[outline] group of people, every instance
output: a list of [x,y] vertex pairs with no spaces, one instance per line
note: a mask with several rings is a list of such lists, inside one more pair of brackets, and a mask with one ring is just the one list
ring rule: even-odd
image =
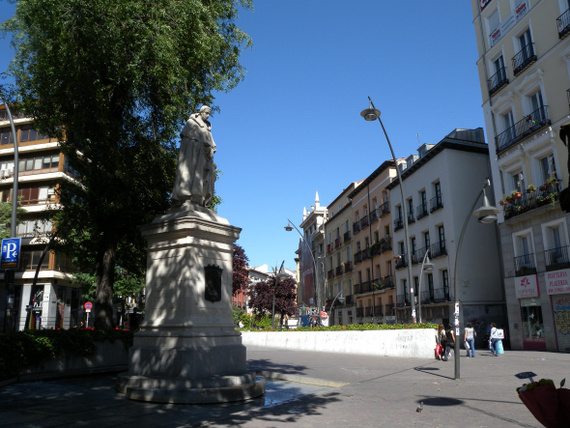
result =
[[[436,359],[440,359],[444,361],[448,361],[451,351],[451,349],[454,348],[456,339],[453,327],[450,323],[446,329],[443,323],[438,326],[436,353]],[[493,321],[490,325],[491,328],[489,334],[489,347],[492,356],[498,356],[504,335],[503,330],[497,328],[495,323]],[[472,324],[473,323],[468,322],[464,330],[464,346],[466,350],[468,358],[475,358],[475,340],[477,333]]]

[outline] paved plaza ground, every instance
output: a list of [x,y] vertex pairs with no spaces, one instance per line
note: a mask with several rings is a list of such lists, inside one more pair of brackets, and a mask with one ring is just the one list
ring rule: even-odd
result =
[[[454,363],[425,359],[377,357],[282,350],[248,346],[248,365],[250,369],[267,372],[270,376],[265,397],[247,402],[217,405],[168,405],[130,401],[114,390],[115,375],[103,375],[55,380],[30,382],[8,385],[0,389],[0,424],[3,428],[12,427],[145,427],[235,426],[250,427],[370,427],[541,427],[518,398],[515,388],[523,384],[513,375],[530,370],[538,375],[536,379],[550,378],[557,384],[566,377],[570,383],[570,354],[523,351],[509,351],[497,358],[482,349],[474,359],[461,354],[461,379],[454,381]],[[423,411],[416,412],[421,402]]]

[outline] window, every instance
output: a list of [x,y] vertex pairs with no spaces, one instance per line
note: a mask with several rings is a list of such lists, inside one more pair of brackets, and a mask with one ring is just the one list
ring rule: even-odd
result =
[[440,226],[438,226],[438,234],[439,244],[441,248],[444,248],[445,246],[445,237],[444,226],[442,225]]
[[429,231],[428,231],[423,234],[424,239],[424,245],[427,252],[430,248],[431,243],[430,242],[430,238]]
[[556,173],[554,157],[551,153],[548,155],[543,157],[539,160],[541,177],[542,180],[541,183],[545,183],[547,179],[552,177],[556,177]]
[[513,189],[518,191],[521,192],[525,189],[524,178],[522,171],[518,172],[512,176],[513,180]]
[[506,70],[503,56],[501,54],[493,63],[494,72],[496,77],[496,81],[495,84],[498,84],[505,80],[506,80]]
[[0,144],[2,145],[11,144],[13,143],[11,135],[11,131],[7,129],[0,131]]
[[491,37],[494,32],[499,28],[500,22],[500,18],[498,9],[491,14],[487,20],[486,27],[488,31],[488,35]]
[[534,55],[531,36],[530,29],[527,29],[522,35],[518,37],[520,51],[522,56],[521,60],[523,62],[527,60]]
[[544,329],[540,298],[525,299],[520,299],[523,336],[525,340],[538,341],[544,341]]

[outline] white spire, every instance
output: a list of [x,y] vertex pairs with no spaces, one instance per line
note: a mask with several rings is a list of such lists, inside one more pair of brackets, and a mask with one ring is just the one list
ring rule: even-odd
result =
[[316,191],[315,202],[315,207],[318,208],[320,207],[320,202],[319,198],[318,191]]

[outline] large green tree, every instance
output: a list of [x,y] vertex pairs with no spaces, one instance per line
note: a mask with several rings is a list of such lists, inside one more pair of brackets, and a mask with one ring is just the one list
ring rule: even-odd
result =
[[244,76],[238,55],[251,41],[235,24],[239,8],[251,9],[251,0],[18,0],[15,16],[1,25],[4,31],[12,32],[17,54],[10,71],[14,76],[21,109],[34,118],[38,129],[60,140],[70,168],[77,173],[77,183],[67,182],[62,186],[60,196],[64,208],[57,221],[64,228],[60,236],[73,247],[74,255],[86,262],[94,256],[97,288],[95,307],[95,328],[111,329],[113,283],[116,265],[135,273],[144,266],[143,247],[139,227],[167,208],[175,174],[178,136],[185,118],[202,103],[212,104],[214,92],[231,90]]

